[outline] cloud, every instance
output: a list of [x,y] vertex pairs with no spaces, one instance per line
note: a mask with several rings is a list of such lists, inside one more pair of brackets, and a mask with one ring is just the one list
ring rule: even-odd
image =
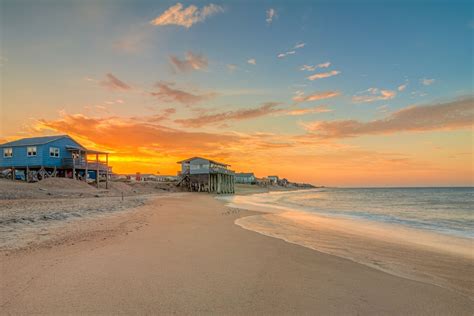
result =
[[114,157],[128,155],[134,158],[134,163],[143,156],[171,155],[186,156],[205,152],[209,156],[216,152],[224,150],[228,146],[239,141],[238,137],[234,135],[215,134],[200,132],[188,132],[170,128],[154,123],[152,118],[146,119],[142,118],[102,117],[90,117],[80,114],[71,115],[63,113],[61,117],[54,120],[38,119],[35,129],[39,131],[51,130],[59,133],[66,134],[76,137],[88,147],[90,143],[94,147],[114,151]]
[[296,50],[302,48],[307,44],[304,43],[298,43],[292,48],[294,49],[289,50],[284,53],[280,53],[276,56],[279,58],[284,58],[290,55],[296,54]]
[[408,84],[407,82],[397,87],[397,90],[400,91],[400,92],[405,90]]
[[167,102],[176,102],[187,105],[193,105],[198,103],[204,101],[214,98],[218,94],[214,92],[202,94],[193,94],[180,89],[172,88],[172,84],[166,83],[161,82],[156,84],[156,86],[159,90],[156,92],[151,92],[150,94],[155,97],[157,97],[160,101]]
[[423,85],[428,86],[434,83],[435,81],[435,79],[430,79],[424,78],[420,80],[420,81]]
[[237,65],[233,64],[227,64],[226,66],[229,72],[232,73],[237,69]]
[[389,108],[389,106],[387,105],[383,105],[378,107],[377,106],[377,111],[381,113],[385,113],[388,112]]
[[330,62],[327,62],[316,65],[306,65],[301,66],[300,70],[303,71],[314,71],[319,68],[328,68],[331,64]]
[[332,112],[332,110],[327,108],[326,106],[320,105],[321,106],[317,106],[310,108],[304,108],[294,109],[288,110],[284,112],[285,115],[294,116],[299,116],[309,114],[321,113]]
[[177,3],[169,8],[163,13],[159,16],[154,19],[149,23],[156,26],[171,25],[175,25],[182,26],[186,28],[189,28],[196,23],[203,22],[207,18],[211,16],[224,11],[222,7],[218,5],[212,4],[205,6],[200,9],[192,4],[185,9],[181,3]]
[[288,51],[284,53],[281,53],[276,56],[279,58],[285,58],[286,56],[295,54],[297,52],[294,50],[290,51]]
[[124,100],[120,99],[115,99],[117,100],[113,100],[105,101],[105,103],[109,105],[118,104],[123,104],[124,102]]
[[[127,120],[137,122],[158,123],[169,119],[169,117],[176,113],[176,109],[174,108],[166,108],[162,110],[161,109],[160,113],[150,115],[142,116],[134,116],[127,119]],[[155,111],[157,110],[153,108],[149,108],[149,110]]]
[[314,80],[331,77],[337,75],[341,73],[342,72],[334,70],[329,72],[313,74],[313,75],[307,77],[307,79],[312,81]]
[[271,8],[266,11],[266,21],[269,25],[270,24],[273,22],[273,19],[278,17],[276,10],[272,8]]
[[271,113],[275,113],[280,110],[276,108],[281,104],[276,102],[267,102],[256,108],[250,109],[241,109],[233,111],[228,111],[215,114],[210,114],[202,115],[194,118],[184,119],[179,119],[174,121],[186,127],[203,127],[201,126],[217,123],[223,123],[228,121],[243,120],[264,116]]
[[248,59],[247,62],[249,64],[256,65],[256,59],[252,58],[250,59]]
[[402,132],[418,132],[440,130],[450,130],[468,128],[473,128],[474,116],[474,98],[471,96],[466,98],[455,100],[450,102],[419,106],[412,106],[396,111],[384,118],[367,122],[362,122],[355,120],[320,121],[304,124],[304,127],[316,137],[325,138],[342,138],[359,136],[364,135],[371,135],[390,134]]
[[130,90],[131,88],[130,86],[113,75],[114,74],[109,73],[105,75],[107,76],[104,80],[100,81],[100,85],[109,89],[114,90],[120,91],[121,90]]
[[302,91],[297,91],[295,96],[293,97],[293,101],[301,103],[302,102],[316,101],[335,97],[340,95],[340,91],[332,91],[316,92],[306,96],[304,94]]
[[391,90],[380,90],[376,88],[370,88],[363,92],[368,92],[368,94],[364,95],[356,95],[352,97],[352,101],[356,103],[368,103],[383,100],[388,100],[392,99],[396,96],[396,92]]
[[191,51],[187,52],[184,60],[182,60],[177,57],[173,55],[170,56],[170,61],[173,66],[177,70],[181,72],[188,72],[194,70],[198,70],[196,71],[207,69],[208,65],[208,61],[207,58],[201,55],[192,53]]
[[299,43],[295,45],[294,48],[295,49],[297,49],[305,47],[306,43]]
[[201,55],[195,54],[191,52],[187,52],[184,61],[173,55],[170,56],[170,62],[173,67],[178,71],[185,72],[195,70],[202,70],[207,69],[208,63],[207,58]]

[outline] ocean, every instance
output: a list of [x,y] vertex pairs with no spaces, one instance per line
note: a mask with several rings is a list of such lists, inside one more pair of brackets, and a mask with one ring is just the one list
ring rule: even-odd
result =
[[434,284],[454,290],[474,298],[474,269],[472,263],[474,259],[474,188],[320,188],[307,190],[271,192],[260,194],[223,197],[231,207],[256,211],[254,214],[237,218],[235,224],[247,230],[309,248],[319,252],[340,257],[392,274],[406,278]]
[[295,211],[334,217],[340,217],[394,225],[406,227],[466,238],[474,238],[474,187],[464,188],[458,187],[454,188],[325,188],[295,191],[274,192],[244,196],[234,196],[229,199],[230,205],[255,210],[263,210],[272,212]]

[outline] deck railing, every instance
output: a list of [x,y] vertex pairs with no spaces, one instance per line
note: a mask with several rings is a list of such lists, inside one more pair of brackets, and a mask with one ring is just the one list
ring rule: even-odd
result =
[[233,175],[234,173],[234,171],[221,167],[214,166],[209,168],[210,173],[219,173]]
[[[88,170],[97,170],[97,166],[100,170],[107,170],[107,165],[104,163],[88,160],[86,163],[86,159],[79,158],[75,159],[71,158],[63,158],[62,161],[63,167],[67,168],[71,168],[75,167],[77,169],[86,169],[86,165]],[[111,169],[109,165],[109,170]]]

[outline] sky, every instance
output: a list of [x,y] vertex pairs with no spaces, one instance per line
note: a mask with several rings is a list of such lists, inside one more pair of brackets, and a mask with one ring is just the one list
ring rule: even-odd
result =
[[194,1],[44,1],[0,0],[0,25],[0,143],[28,136],[68,134],[88,148],[109,151],[114,172],[175,174],[179,167],[177,161],[196,155],[228,163],[236,172],[253,172],[259,177],[276,174],[289,180],[329,186],[474,186],[473,144],[474,99],[473,92],[473,6],[471,1]]

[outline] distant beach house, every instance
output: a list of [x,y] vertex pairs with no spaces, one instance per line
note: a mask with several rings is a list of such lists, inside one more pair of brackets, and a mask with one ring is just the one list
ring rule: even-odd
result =
[[267,178],[270,182],[270,183],[274,185],[278,184],[279,178],[278,176],[268,176]]
[[230,165],[201,157],[194,157],[177,162],[181,164],[181,168],[179,184],[188,186],[191,191],[206,192],[214,192],[220,194],[234,194],[235,172],[229,169]]
[[235,181],[236,183],[245,184],[255,184],[256,182],[256,178],[254,174],[255,173],[235,173]]
[[[106,187],[108,184],[108,179],[112,169],[108,165],[108,153],[87,149],[69,136],[67,135],[52,136],[25,138],[10,142],[0,144],[0,169],[5,170],[10,170],[10,175],[12,179],[21,179],[27,181],[35,181],[40,180],[46,177],[67,177],[87,181],[87,178],[94,179],[98,186],[101,177],[106,179]],[[100,156],[105,156],[105,163],[99,160]],[[92,161],[87,158],[91,156],[96,157]]]

